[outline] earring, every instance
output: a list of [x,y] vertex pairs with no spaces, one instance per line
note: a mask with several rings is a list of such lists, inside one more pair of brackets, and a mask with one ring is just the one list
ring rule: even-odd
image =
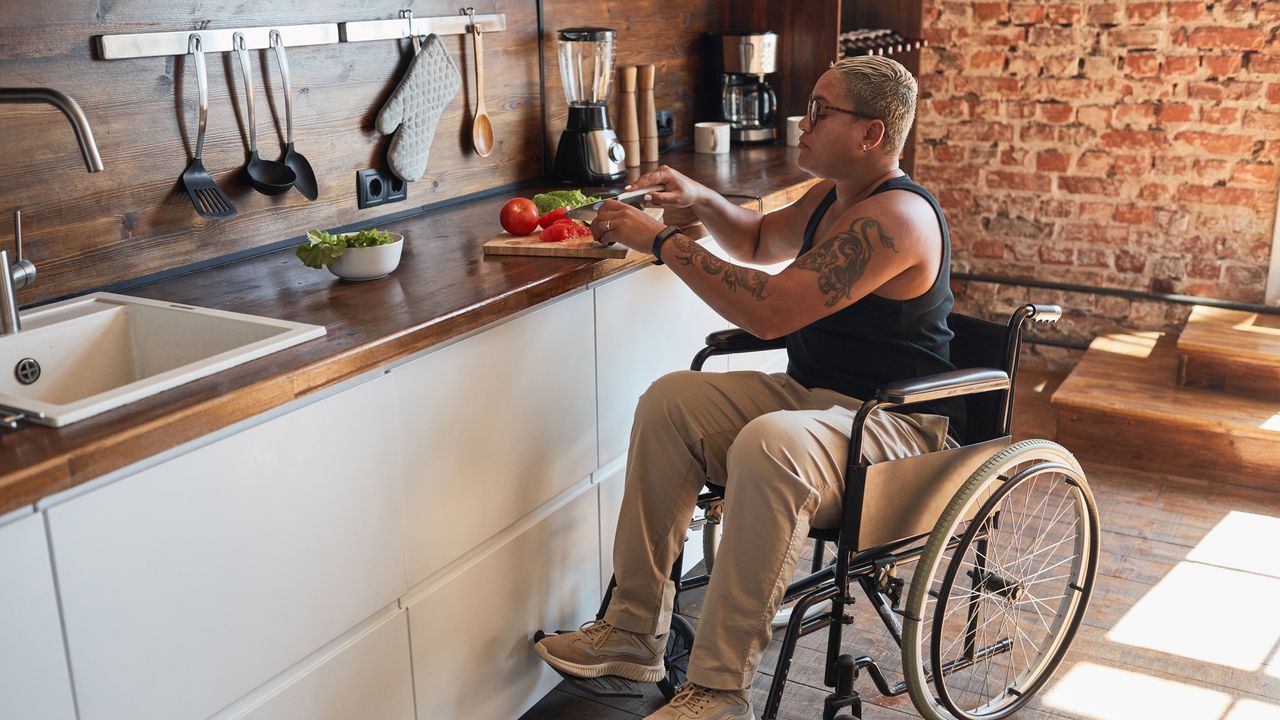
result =
[[865,153],[866,152],[868,151],[868,145],[864,144],[862,145],[861,146],[861,151]]

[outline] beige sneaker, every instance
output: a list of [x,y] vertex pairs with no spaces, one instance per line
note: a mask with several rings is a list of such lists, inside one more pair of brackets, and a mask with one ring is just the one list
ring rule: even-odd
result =
[[581,678],[593,678],[607,675],[620,677],[639,682],[657,682],[666,676],[664,657],[668,635],[651,636],[624,631],[600,619],[583,624],[579,631],[548,635],[535,644],[535,651],[548,664],[564,673]]
[[668,704],[646,718],[646,720],[756,720],[745,691],[732,691],[711,689],[688,683],[680,691]]

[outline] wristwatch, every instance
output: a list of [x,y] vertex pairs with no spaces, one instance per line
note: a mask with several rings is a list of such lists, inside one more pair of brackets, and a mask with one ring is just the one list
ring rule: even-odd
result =
[[675,226],[667,226],[656,234],[652,246],[651,253],[654,257],[654,264],[659,265],[664,264],[660,257],[660,253],[662,246],[669,237],[674,234],[680,232],[680,228]]

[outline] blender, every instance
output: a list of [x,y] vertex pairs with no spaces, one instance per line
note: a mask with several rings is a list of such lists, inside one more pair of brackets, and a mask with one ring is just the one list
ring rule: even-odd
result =
[[558,180],[583,184],[605,184],[623,179],[626,174],[624,165],[625,153],[608,121],[606,103],[614,70],[615,30],[606,28],[585,27],[557,30],[559,67],[569,111],[567,125],[561,136],[556,154],[554,173]]

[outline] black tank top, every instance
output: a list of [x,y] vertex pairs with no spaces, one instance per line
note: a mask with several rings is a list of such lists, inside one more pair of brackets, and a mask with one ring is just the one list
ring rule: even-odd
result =
[[[950,237],[943,211],[933,195],[905,175],[884,182],[871,195],[898,189],[913,192],[928,201],[937,216],[942,238],[942,255],[939,270],[932,286],[919,297],[903,301],[888,299],[872,294],[787,336],[788,374],[807,388],[821,387],[863,400],[871,398],[879,385],[956,369],[950,360],[950,344],[953,334],[946,322],[954,302],[950,286]],[[965,420],[964,403],[959,398],[903,407],[902,412],[922,412],[944,415],[950,419],[949,435],[962,439]],[[807,224],[800,255],[812,249],[816,227],[837,196],[834,186],[821,202]]]

